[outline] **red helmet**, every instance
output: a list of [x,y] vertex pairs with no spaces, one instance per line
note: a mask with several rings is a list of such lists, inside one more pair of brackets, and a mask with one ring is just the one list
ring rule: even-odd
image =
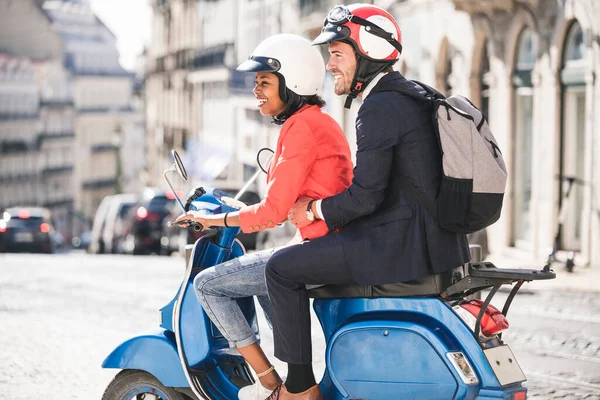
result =
[[379,7],[367,4],[354,4],[349,6],[339,5],[334,7],[325,19],[321,34],[313,41],[313,45],[329,43],[333,41],[344,41],[350,43],[358,55],[372,61],[388,61],[393,64],[399,57],[402,50],[400,29],[394,18],[386,11]]

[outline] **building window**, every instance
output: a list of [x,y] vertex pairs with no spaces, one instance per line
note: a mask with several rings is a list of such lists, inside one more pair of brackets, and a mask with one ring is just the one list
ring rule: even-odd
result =
[[173,87],[171,77],[169,74],[165,74],[164,76],[163,74],[163,90],[167,91],[168,90],[172,90]]
[[514,103],[514,115],[515,127],[513,154],[514,165],[512,223],[513,246],[527,250],[532,250],[531,225],[532,160],[533,154],[533,92],[531,74],[535,64],[536,54],[535,36],[531,30],[526,28],[520,34],[516,50],[517,54],[513,71]]
[[[561,100],[562,105],[561,134],[561,160],[559,174],[562,182],[567,176],[582,180],[585,178],[586,143],[585,130],[585,119],[586,99],[585,76],[586,68],[585,64],[586,52],[583,32],[579,23],[575,20],[568,31],[563,52],[563,67],[561,73]],[[566,210],[566,216],[561,234],[561,247],[566,250],[580,251],[583,225],[584,188],[576,183],[571,191]],[[563,190],[566,185],[559,185],[560,194],[559,199],[560,206],[565,201]]]
[[165,48],[169,49],[170,47],[172,33],[171,18],[171,12],[169,8],[164,14],[164,30],[166,33],[165,37],[166,41],[165,44]]
[[567,44],[565,48],[565,62],[584,60],[586,52],[583,36],[583,32],[581,27],[579,23],[575,22],[572,26],[569,32],[567,39]]

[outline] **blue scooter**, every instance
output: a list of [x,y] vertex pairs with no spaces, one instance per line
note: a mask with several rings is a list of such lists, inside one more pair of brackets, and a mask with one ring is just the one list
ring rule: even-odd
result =
[[[489,262],[468,264],[451,272],[404,283],[378,286],[341,286],[327,285],[311,289],[315,310],[324,332],[326,341],[326,369],[320,385],[325,400],[359,399],[380,400],[413,399],[426,400],[467,399],[489,400],[493,399],[522,400],[527,397],[526,378],[509,346],[502,341],[502,331],[508,327],[506,315],[513,299],[524,282],[555,278],[555,273],[548,268],[541,270],[517,269],[499,269]],[[194,244],[180,288],[171,302],[161,309],[162,321],[159,329],[129,339],[118,346],[103,362],[102,367],[122,369],[104,391],[103,400],[127,400],[138,399],[183,400],[194,399],[235,400],[240,388],[253,383],[253,377],[244,359],[230,351],[226,340],[202,310],[193,289],[193,278],[201,270],[244,254],[245,250],[237,238],[239,227],[219,227],[201,238]],[[181,209],[217,213],[237,210],[238,205],[219,190],[199,188],[191,192],[185,204],[178,199]],[[515,284],[501,312],[489,304],[500,287]],[[245,298],[238,300],[250,324],[258,335],[253,298]],[[171,188],[166,173],[176,170],[186,180],[187,175],[179,156],[173,150],[174,164],[163,175]],[[468,296],[490,288],[486,300],[464,300]]]

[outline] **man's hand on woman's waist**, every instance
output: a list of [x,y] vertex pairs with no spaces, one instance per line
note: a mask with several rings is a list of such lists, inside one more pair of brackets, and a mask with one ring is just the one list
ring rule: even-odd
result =
[[[297,200],[290,210],[288,214],[288,220],[297,228],[302,228],[307,226],[311,224],[318,219],[322,219],[321,215],[317,213],[317,207],[316,202],[314,199],[305,196]],[[314,217],[312,220],[308,218],[311,213]],[[310,209],[308,208],[310,203]]]

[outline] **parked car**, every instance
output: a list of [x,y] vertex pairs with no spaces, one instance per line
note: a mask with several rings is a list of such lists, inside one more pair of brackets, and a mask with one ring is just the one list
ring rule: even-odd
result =
[[88,251],[90,246],[92,234],[91,231],[84,231],[80,235],[72,237],[71,243],[74,249],[82,249]]
[[96,254],[101,254],[105,252],[105,245],[102,233],[104,229],[106,218],[113,196],[106,196],[101,202],[95,214],[91,234],[91,238],[90,243],[87,250],[91,253]]
[[125,218],[124,225],[124,240],[122,246],[125,253],[132,254],[142,254],[161,253],[161,239],[163,235],[163,222],[165,218],[170,212],[175,201],[175,197],[171,191],[167,192],[157,189],[145,189],[143,194],[139,201],[132,206]]
[[56,232],[52,223],[50,211],[46,208],[34,207],[13,207],[4,211],[0,219],[0,252],[33,252],[54,253],[56,246]]
[[102,241],[104,245],[104,252],[109,253],[120,253],[121,251],[120,247],[122,243],[123,229],[123,217],[126,216],[129,211],[137,201],[138,197],[136,194],[119,194],[112,196],[108,209],[103,226],[102,235]]

